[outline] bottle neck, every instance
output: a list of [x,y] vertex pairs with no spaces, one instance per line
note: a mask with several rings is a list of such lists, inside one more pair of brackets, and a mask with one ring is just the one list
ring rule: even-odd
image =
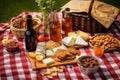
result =
[[27,18],[27,30],[32,30],[33,29],[32,18]]
[[53,12],[52,10],[50,17],[50,21],[53,22],[58,21],[57,12],[55,9]]
[[70,17],[70,12],[69,11],[65,11],[64,14],[63,18],[64,16],[64,18],[69,17]]

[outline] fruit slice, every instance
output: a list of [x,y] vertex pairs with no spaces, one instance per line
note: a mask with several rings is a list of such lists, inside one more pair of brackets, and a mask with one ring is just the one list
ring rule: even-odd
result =
[[45,56],[37,55],[36,57],[36,61],[42,61],[44,57]]
[[28,56],[31,58],[35,59],[36,55],[36,54],[32,52],[28,52]]

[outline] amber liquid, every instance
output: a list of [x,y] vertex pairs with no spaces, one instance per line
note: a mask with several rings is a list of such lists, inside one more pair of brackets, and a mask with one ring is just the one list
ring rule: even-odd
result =
[[62,29],[63,33],[62,36],[63,38],[69,35],[67,34],[70,32],[72,32],[72,21],[71,17],[67,17],[63,19],[65,20],[62,21]]
[[59,21],[53,21],[49,24],[50,28],[50,39],[61,44],[62,42],[61,27],[61,23],[60,25]]

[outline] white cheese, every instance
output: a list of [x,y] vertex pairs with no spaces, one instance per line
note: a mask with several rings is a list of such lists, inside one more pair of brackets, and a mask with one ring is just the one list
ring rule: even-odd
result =
[[77,37],[76,42],[75,40],[75,45],[77,45],[88,46],[88,44],[85,40],[80,37]]
[[63,49],[66,50],[67,49],[66,46],[62,45],[58,47],[53,49],[53,52],[56,52],[58,48],[59,49]]
[[66,45],[68,45],[72,38],[73,37],[64,37],[62,40],[62,42]]
[[45,43],[43,42],[38,42],[35,53],[38,55],[46,56],[45,55],[45,51],[46,47],[45,49]]
[[55,56],[54,52],[51,50],[46,50],[46,57],[50,57]]
[[46,65],[49,65],[54,63],[55,62],[54,59],[50,58],[46,58],[41,61]]
[[64,37],[62,41],[63,43],[64,44],[67,46],[73,46],[75,42],[76,38],[70,37],[65,37],[65,39]]

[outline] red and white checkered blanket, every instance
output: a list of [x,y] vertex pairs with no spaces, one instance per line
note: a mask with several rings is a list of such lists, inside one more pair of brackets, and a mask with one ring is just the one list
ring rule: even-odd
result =
[[[41,16],[41,13],[39,12],[22,12],[21,14],[11,19],[10,22],[6,23],[0,23],[0,41],[1,41],[5,38],[10,38],[17,39],[19,43],[20,49],[20,51],[12,54],[12,53],[7,52],[5,48],[3,47],[1,43],[0,44],[0,80],[47,80],[47,79],[44,75],[42,78],[39,74],[40,71],[33,71],[31,67],[31,63],[30,62],[26,56],[26,52],[24,44],[24,39],[18,39],[11,33],[10,29],[10,25],[11,21],[15,19],[16,18],[23,17],[21,16],[26,16],[27,14],[31,14],[33,16],[37,16],[35,15]],[[100,67],[99,71],[92,75],[88,76],[82,73],[77,64],[62,66],[64,71],[63,73],[59,73],[58,76],[57,76],[52,79],[57,80],[89,80],[93,79],[102,80],[108,80],[106,79],[113,80],[119,80],[120,78],[120,51],[115,51],[112,53],[105,53],[102,58],[98,58],[100,61]],[[88,47],[87,48],[83,48],[79,49],[80,53],[84,55],[85,54],[89,55],[93,55],[93,49],[92,49]],[[114,28],[115,29],[111,29],[108,33],[111,33],[120,40],[120,31],[118,29]],[[40,29],[42,32],[44,29],[43,24],[42,27]],[[48,36],[45,37],[48,39],[50,39],[46,37]],[[92,35],[91,33],[90,35]]]

